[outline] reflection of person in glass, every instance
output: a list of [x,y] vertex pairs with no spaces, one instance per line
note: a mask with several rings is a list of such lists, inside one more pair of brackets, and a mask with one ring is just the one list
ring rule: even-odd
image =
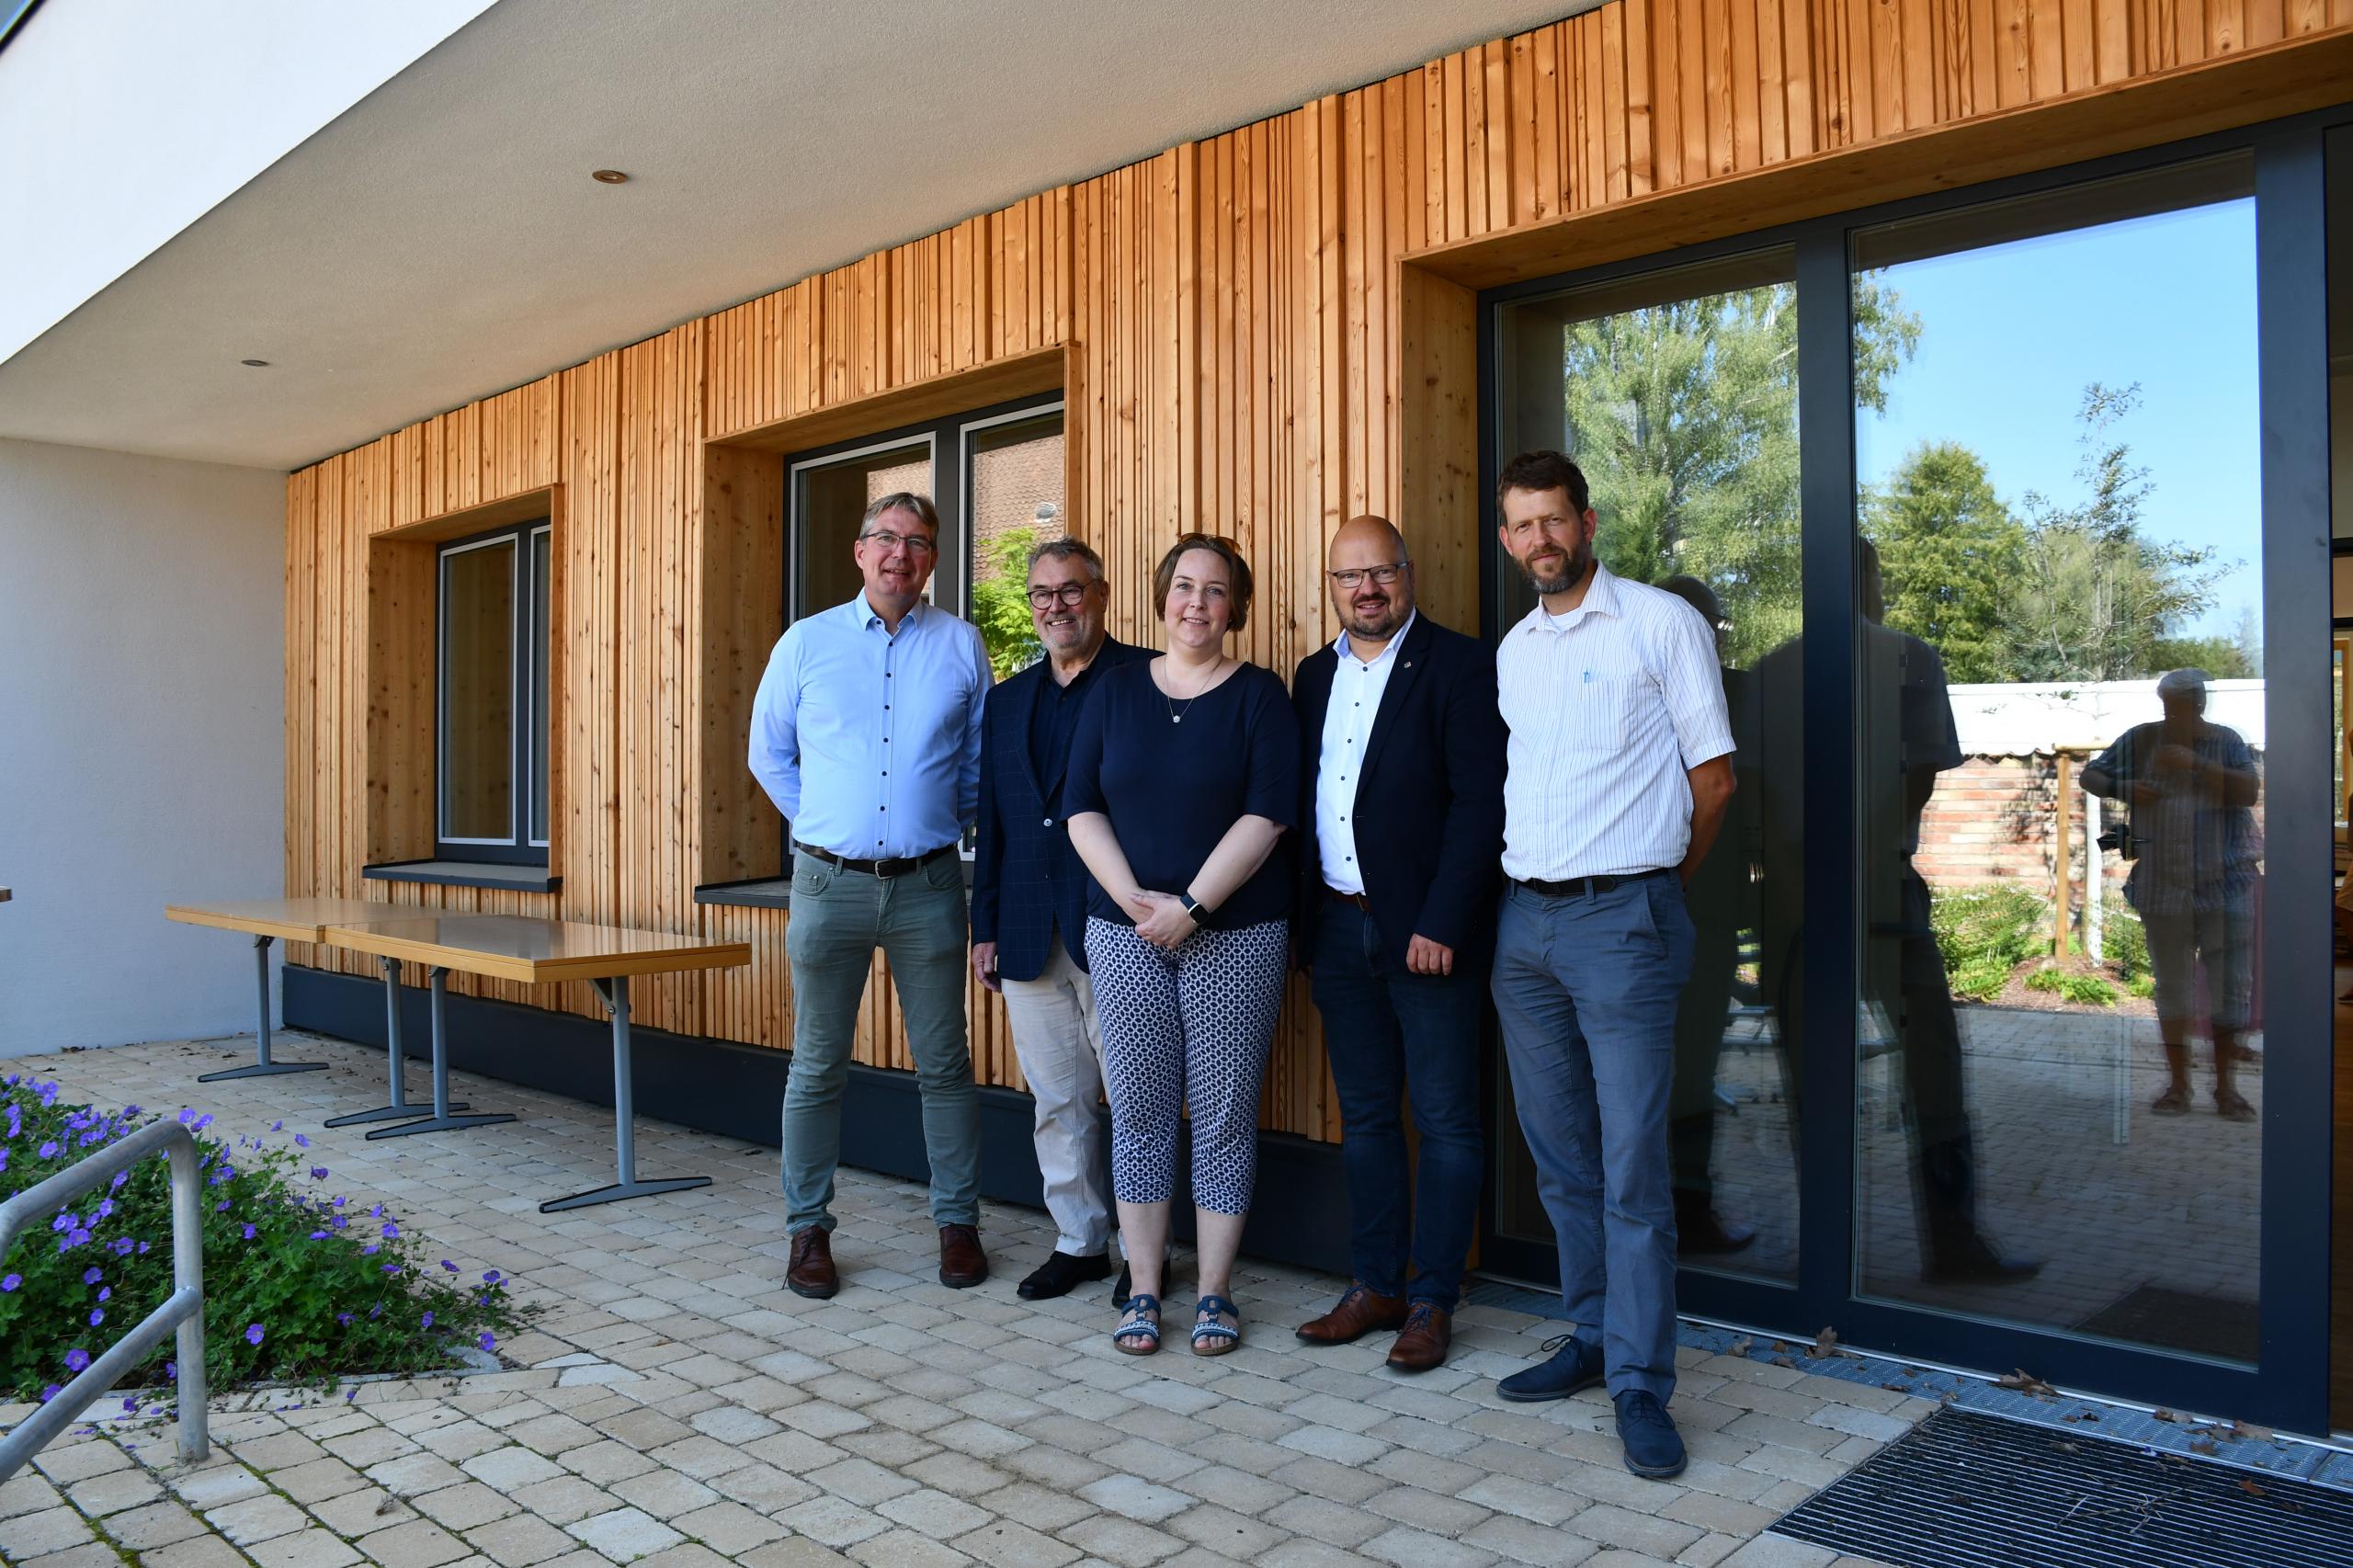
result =
[[[1711,1166],[1717,1100],[1716,1079],[1740,957],[1741,932],[1756,925],[1756,889],[1752,875],[1757,809],[1762,797],[1756,777],[1756,712],[1753,673],[1723,665],[1720,670],[1734,745],[1735,778],[1740,778],[1719,835],[1687,883],[1686,897],[1695,928],[1693,971],[1678,1003],[1668,1122],[1678,1252],[1683,1258],[1738,1252],[1756,1240],[1755,1226],[1724,1218],[1715,1208]],[[1725,615],[1714,591],[1695,576],[1675,575],[1656,585],[1689,603],[1713,631],[1719,661],[1723,655]]]
[[[1924,1277],[1931,1280],[1998,1281],[2030,1277],[2040,1262],[2004,1254],[1980,1225],[1973,1132],[1966,1102],[1959,1022],[1932,925],[1930,891],[1914,864],[1923,815],[1941,774],[1963,761],[1940,655],[1928,642],[1883,625],[1884,597],[1878,552],[1870,540],[1859,540],[1859,667],[1863,766],[1859,778],[1864,883],[1864,994],[1885,1011],[1900,1044],[1906,1123],[1913,1141],[1912,1182]],[[1765,980],[1779,1014],[1781,1041],[1794,1061],[1803,1042],[1803,975],[1797,971],[1802,916],[1802,858],[1794,791],[1785,787],[1778,808],[1764,812]],[[1760,661],[1758,676],[1766,712],[1794,712],[1802,663],[1802,640],[1794,640]],[[1761,738],[1768,753],[1798,739],[1767,724]],[[1774,776],[1795,778],[1786,760]]]
[[2253,810],[2260,790],[2252,753],[2238,733],[2206,720],[2207,672],[2190,667],[2168,672],[2155,685],[2165,717],[2130,729],[2083,770],[2085,790],[2129,804],[2126,851],[2134,863],[2124,891],[2145,928],[2170,1083],[2150,1108],[2157,1115],[2180,1115],[2190,1108],[2189,1043],[2198,1005],[2197,986],[2201,962],[2214,1056],[2216,1109],[2232,1120],[2253,1120],[2256,1111],[2233,1085],[2234,1058],[2248,1022],[2253,890],[2257,854]]

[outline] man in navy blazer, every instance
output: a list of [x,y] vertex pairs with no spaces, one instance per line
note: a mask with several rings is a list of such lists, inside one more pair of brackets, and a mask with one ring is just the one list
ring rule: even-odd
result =
[[1114,1229],[1102,1135],[1101,1047],[1085,947],[1087,873],[1071,846],[1062,809],[1063,778],[1077,719],[1100,671],[1150,653],[1110,640],[1105,628],[1108,594],[1101,558],[1084,542],[1065,537],[1040,543],[1029,557],[1028,596],[1045,657],[992,687],[984,706],[975,872],[971,914],[972,969],[981,983],[1004,994],[1017,1055],[1035,1101],[1035,1142],[1048,1210],[1059,1231],[1055,1252],[1017,1287],[1024,1299],[1049,1299],[1109,1274],[1108,1246]]
[[[1500,872],[1506,742],[1491,650],[1416,613],[1413,568],[1401,533],[1384,518],[1362,515],[1344,524],[1329,546],[1326,576],[1345,634],[1302,663],[1292,685],[1302,744],[1317,759],[1304,776],[1299,932],[1342,1112],[1344,1167],[1350,1193],[1354,1282],[1333,1310],[1296,1331],[1310,1343],[1347,1343],[1376,1330],[1400,1330],[1387,1360],[1399,1370],[1427,1370],[1445,1360],[1483,1170],[1478,1053]],[[1420,1143],[1411,1195],[1400,1100],[1409,1096]]]

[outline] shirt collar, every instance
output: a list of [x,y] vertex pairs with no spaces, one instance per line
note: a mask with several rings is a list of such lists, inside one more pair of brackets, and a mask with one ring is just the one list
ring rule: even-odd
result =
[[[882,619],[872,607],[865,590],[861,589],[856,597],[845,607],[855,617],[860,628],[870,628],[882,623]],[[918,624],[932,607],[926,598],[919,596],[902,620],[903,629]]]
[[1558,625],[1543,606],[1540,597],[1522,623],[1534,629],[1563,633],[1579,624],[1587,614],[1603,614],[1618,619],[1622,614],[1615,576],[1597,560],[1586,594],[1577,609],[1568,612],[1572,618],[1568,626]]
[[1370,661],[1359,661],[1349,647],[1348,635],[1345,629],[1334,644],[1336,654],[1344,661],[1355,661],[1371,668],[1392,660],[1417,618],[1419,612],[1416,608],[1409,612],[1407,619],[1388,640],[1381,653]]

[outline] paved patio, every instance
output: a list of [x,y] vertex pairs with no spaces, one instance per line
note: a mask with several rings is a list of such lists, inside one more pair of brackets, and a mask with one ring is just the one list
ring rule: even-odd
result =
[[[192,1472],[175,1466],[168,1423],[101,1420],[55,1445],[0,1491],[0,1560],[44,1568],[528,1568],[929,1565],[1312,1568],[1349,1562],[1459,1568],[1485,1564],[1864,1565],[1766,1532],[1773,1520],[1934,1410],[1929,1399],[1687,1346],[1675,1411],[1692,1449],[1690,1470],[1671,1484],[1626,1473],[1599,1391],[1552,1406],[1507,1406],[1491,1391],[1561,1325],[1520,1312],[1467,1307],[1448,1367],[1410,1380],[1383,1369],[1384,1344],[1311,1349],[1289,1332],[1335,1294],[1339,1280],[1245,1261],[1236,1281],[1246,1342],[1223,1359],[1118,1355],[1104,1291],[1031,1305],[1012,1286],[1052,1244],[1041,1212],[992,1204],[982,1221],[996,1277],[969,1292],[937,1285],[935,1240],[917,1186],[844,1171],[835,1247],[845,1288],[828,1303],[789,1294],[774,1151],[642,1121],[638,1157],[645,1175],[710,1174],[713,1187],[548,1217],[537,1203],[610,1178],[608,1112],[462,1074],[454,1091],[479,1108],[519,1111],[516,1124],[369,1143],[363,1127],[322,1131],[324,1117],[381,1102],[381,1052],[290,1034],[279,1056],[334,1062],[327,1072],[198,1086],[194,1077],[251,1050],[249,1041],[164,1042],[22,1059],[0,1067],[57,1077],[72,1099],[210,1110],[223,1137],[304,1131],[346,1192],[383,1199],[414,1233],[468,1270],[499,1267],[540,1316],[499,1349],[513,1369],[299,1393],[264,1390],[215,1400],[212,1460]],[[1187,1260],[1179,1258],[1173,1322],[1189,1312]]]

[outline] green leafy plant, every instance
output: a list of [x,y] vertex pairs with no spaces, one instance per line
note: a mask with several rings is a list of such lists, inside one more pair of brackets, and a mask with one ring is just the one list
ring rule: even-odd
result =
[[2119,997],[2115,987],[2097,976],[2062,970],[2055,966],[2044,966],[2029,974],[2025,983],[2028,988],[2040,993],[2056,994],[2068,1001],[2083,1005],[2113,1006]]
[[[333,1176],[297,1132],[289,1147],[240,1137],[233,1146],[205,1133],[213,1118],[180,1109],[199,1150],[206,1296],[206,1373],[216,1389],[259,1379],[310,1381],[357,1372],[417,1372],[452,1366],[455,1346],[471,1343],[487,1352],[519,1320],[497,1269],[468,1281],[453,1262],[431,1259],[380,1202],[365,1207],[328,1188]],[[156,1157],[141,1162],[61,1210],[45,1227],[25,1231],[0,1261],[0,1391],[45,1400],[164,1301],[173,1289],[169,1164]],[[0,1081],[0,1197],[23,1191],[155,1119],[134,1105],[114,1113],[59,1101],[58,1085],[15,1074]],[[169,1338],[142,1369],[153,1381],[170,1377]]]
[[1042,653],[1026,596],[1029,552],[1038,541],[1033,527],[1016,527],[1000,533],[983,548],[972,589],[972,620],[983,635],[995,678],[1003,679],[1035,661]]
[[2120,910],[2108,915],[2102,927],[2102,947],[2106,960],[2115,967],[2118,975],[2128,986],[2151,975],[2152,969],[2145,930],[2137,915]]
[[2154,998],[2154,976],[2145,974],[2128,980],[2126,988],[2129,994],[2138,999],[2146,1000]]
[[2050,908],[2042,899],[2016,883],[1986,882],[1933,892],[1931,923],[1953,994],[1978,1001],[1990,1001],[2002,992],[2018,964],[2046,948]]

